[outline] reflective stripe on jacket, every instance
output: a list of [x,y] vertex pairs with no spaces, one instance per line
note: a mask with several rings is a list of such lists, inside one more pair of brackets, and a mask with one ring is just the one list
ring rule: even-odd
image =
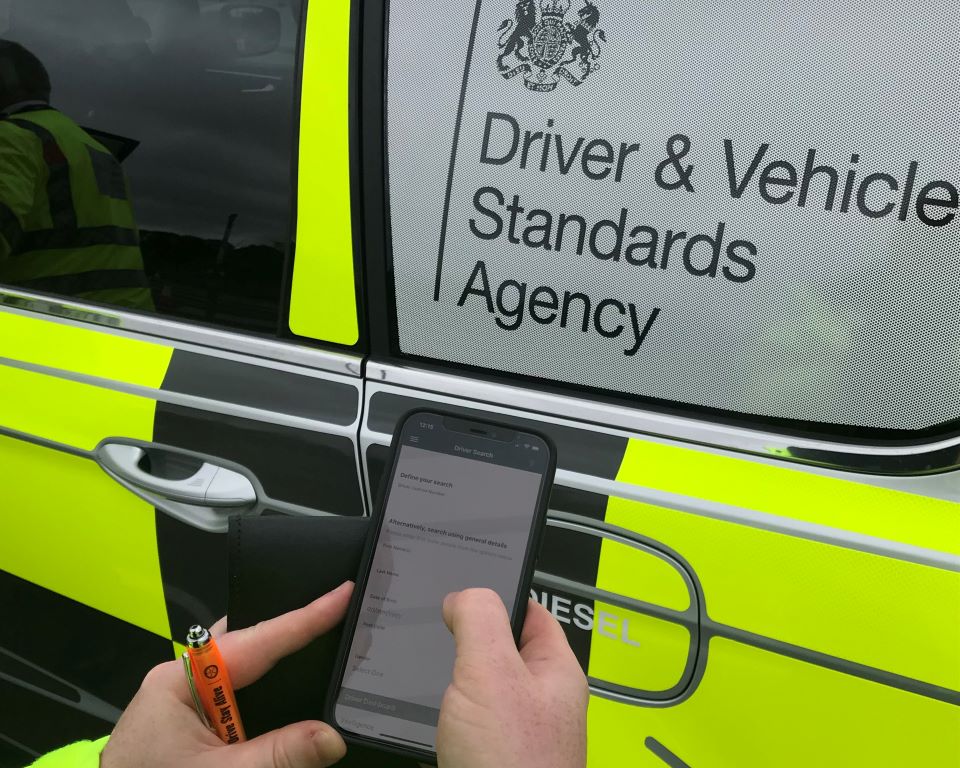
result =
[[110,737],[107,736],[95,741],[80,741],[66,746],[42,756],[31,764],[30,768],[99,768],[100,754]]
[[137,229],[124,175],[115,157],[68,117],[51,108],[23,112],[0,120],[0,283],[152,311],[153,305],[144,270]]

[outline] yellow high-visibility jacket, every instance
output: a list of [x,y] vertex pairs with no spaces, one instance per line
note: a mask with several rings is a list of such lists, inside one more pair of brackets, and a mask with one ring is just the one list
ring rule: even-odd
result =
[[30,768],[98,768],[101,752],[110,737],[106,736],[94,741],[81,741],[70,744],[40,757],[32,763]]
[[0,118],[0,283],[144,310],[154,309],[139,244],[139,236],[124,175],[115,157],[73,121],[53,108],[38,108]]

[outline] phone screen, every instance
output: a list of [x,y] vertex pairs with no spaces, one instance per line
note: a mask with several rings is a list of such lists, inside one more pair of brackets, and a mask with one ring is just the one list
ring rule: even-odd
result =
[[497,591],[511,616],[518,598],[524,562],[549,461],[549,446],[537,436],[508,430],[488,429],[497,439],[476,435],[467,425],[460,431],[446,428],[448,424],[488,426],[422,412],[411,416],[401,433],[398,454],[335,709],[337,723],[347,731],[378,740],[434,751],[441,698],[450,682],[455,655],[454,640],[442,621],[441,604],[449,592],[481,586]]

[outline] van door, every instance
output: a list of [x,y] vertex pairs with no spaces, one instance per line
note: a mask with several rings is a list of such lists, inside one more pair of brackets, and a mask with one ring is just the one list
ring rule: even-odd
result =
[[[0,378],[3,396],[0,400],[0,471],[6,491],[2,517],[0,593],[8,617],[0,644],[4,701],[17,703],[3,719],[4,735],[38,754],[72,739],[106,733],[150,666],[170,658],[191,622],[210,623],[226,611],[227,518],[234,514],[363,514],[355,445],[360,403],[359,363],[350,357],[215,333],[216,348],[170,339],[173,333],[202,337],[204,330],[101,310],[60,307],[78,320],[34,311],[57,303],[3,289],[0,293]],[[166,331],[166,338],[106,328],[82,320],[98,316]],[[64,727],[51,734],[41,713],[50,711]],[[229,341],[274,359],[228,351]],[[298,364],[277,361],[277,356],[300,359]],[[116,658],[124,658],[123,670],[114,668]]]
[[[32,265],[77,271],[77,279],[18,283],[21,273],[6,272],[0,250],[0,514],[0,644],[0,765],[15,765],[76,739],[106,734],[150,667],[173,656],[190,623],[210,623],[226,612],[227,519],[235,514],[358,515],[364,512],[357,443],[362,397],[361,363],[364,347],[351,241],[350,165],[333,139],[348,143],[350,9],[308,20],[306,3],[266,2],[240,8],[209,1],[161,3],[137,0],[85,4],[54,0],[40,4],[0,0],[0,35],[23,45],[41,62],[53,86],[55,108],[97,162],[58,173],[79,226],[115,224],[83,220],[121,206],[133,214],[137,231],[124,247],[138,249],[154,311],[137,311],[110,289],[116,273],[88,269],[86,245],[46,250]],[[315,73],[335,40],[345,54],[326,66],[326,78],[301,78],[302,67]],[[320,144],[298,153],[298,117]],[[327,103],[322,135],[317,136],[317,110]],[[24,132],[17,144],[29,149],[37,140]],[[97,166],[113,181],[104,195]]]
[[[958,608],[960,565],[956,544],[958,472],[921,479],[885,477],[799,466],[786,461],[654,437],[647,431],[659,424],[654,416],[432,372],[371,363],[361,443],[372,495],[384,471],[394,426],[411,407],[433,407],[535,428],[550,434],[558,447],[558,470],[532,597],[547,606],[561,623],[591,682],[589,765],[608,766],[629,754],[636,765],[903,765],[919,754],[923,763],[946,764],[956,755],[960,673]],[[603,419],[609,426],[554,415],[559,413]],[[793,736],[799,727],[817,738],[797,743]],[[937,454],[918,450],[910,459],[923,463]],[[838,447],[834,458],[863,459]]]
[[[894,47],[925,72],[937,71],[929,39],[952,34],[949,22],[920,4],[866,20],[852,4],[825,21],[814,7],[764,13],[743,3],[449,3],[434,10],[445,22],[425,33],[419,7],[394,0],[386,17],[365,18],[364,118],[374,129],[364,147],[364,179],[383,178],[364,198],[372,344],[361,445],[371,484],[382,471],[386,443],[399,414],[415,405],[459,410],[543,429],[559,444],[557,481],[534,593],[562,623],[590,678],[589,765],[724,766],[954,764],[960,755],[960,474],[957,276],[951,115],[925,82],[909,82],[887,54]],[[425,70],[441,51],[445,65]]]

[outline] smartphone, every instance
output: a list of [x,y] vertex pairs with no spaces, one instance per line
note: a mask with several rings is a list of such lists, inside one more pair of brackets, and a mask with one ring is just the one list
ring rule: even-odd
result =
[[555,451],[547,437],[498,424],[430,411],[416,411],[403,418],[395,434],[393,458],[358,578],[327,706],[327,718],[348,740],[435,762],[436,733],[441,700],[450,682],[455,658],[454,640],[442,621],[441,606],[447,593],[473,587],[488,587],[501,595],[510,616],[515,639],[519,639],[555,467]]

